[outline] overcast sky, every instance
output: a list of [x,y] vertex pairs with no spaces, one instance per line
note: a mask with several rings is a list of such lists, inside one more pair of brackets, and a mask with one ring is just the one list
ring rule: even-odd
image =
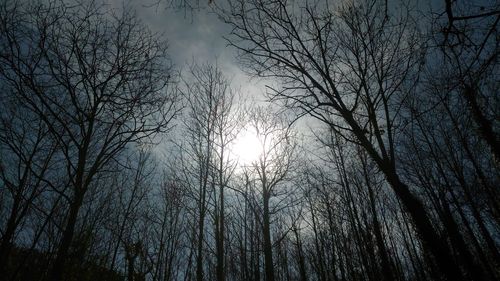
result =
[[[208,8],[192,11],[181,9],[167,8],[166,4],[172,1],[176,3],[181,0],[162,0],[156,5],[157,0],[101,0],[112,4],[115,8],[120,9],[125,5],[136,11],[139,17],[151,30],[163,34],[169,45],[169,53],[173,62],[178,70],[187,69],[187,65],[194,61],[200,63],[217,61],[218,66],[222,69],[225,75],[232,80],[232,88],[240,88],[243,96],[250,99],[262,102],[266,100],[264,95],[266,82],[253,78],[252,80],[240,70],[236,58],[236,51],[230,47],[226,47],[227,43],[224,38],[230,32],[230,28],[224,23]],[[408,0],[419,7],[419,11],[425,11],[421,16],[428,17],[444,10],[444,0],[436,0],[422,1],[416,0]],[[491,0],[475,0],[473,6],[492,5]],[[300,126],[316,126],[315,121],[301,119]],[[208,0],[199,0],[200,5],[207,7]],[[338,3],[343,0],[332,0],[332,2]]]
[[242,95],[249,96],[259,101],[264,101],[264,82],[254,79],[250,81],[250,77],[244,74],[240,69],[236,61],[236,52],[233,48],[227,47],[227,43],[223,37],[227,35],[230,31],[229,27],[218,19],[217,15],[209,11],[209,9],[201,9],[192,13],[188,11],[170,8],[167,8],[163,2],[156,5],[146,5],[152,3],[156,0],[114,0],[114,4],[116,8],[120,8],[124,5],[130,5],[132,9],[136,10],[140,19],[154,31],[163,34],[169,45],[169,53],[177,69],[186,69],[187,65],[195,61],[198,63],[208,62],[217,63],[227,77],[231,79],[234,88],[241,88]]

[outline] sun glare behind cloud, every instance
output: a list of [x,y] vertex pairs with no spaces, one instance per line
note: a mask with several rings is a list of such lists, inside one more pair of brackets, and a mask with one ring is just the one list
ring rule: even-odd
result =
[[236,139],[232,150],[235,158],[240,165],[250,165],[258,159],[262,152],[262,145],[258,137],[256,132],[252,129],[247,128],[242,130],[239,134]]

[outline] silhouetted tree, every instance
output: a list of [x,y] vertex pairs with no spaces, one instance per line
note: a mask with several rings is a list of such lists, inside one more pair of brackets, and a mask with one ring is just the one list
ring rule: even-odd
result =
[[457,92],[466,101],[468,109],[475,123],[479,136],[486,142],[495,158],[496,164],[500,162],[500,137],[497,129],[498,121],[495,108],[498,104],[498,100],[495,95],[498,84],[494,77],[498,76],[498,27],[500,20],[500,4],[495,2],[487,3],[460,3],[449,0],[444,0],[444,13],[435,19],[435,40],[442,53],[440,60],[442,64],[440,69],[445,70],[442,82],[448,85],[446,90],[451,94]]
[[274,197],[289,195],[287,190],[280,187],[291,174],[295,157],[297,141],[292,128],[283,120],[278,119],[267,109],[257,107],[250,114],[250,120],[246,128],[258,139],[260,148],[259,154],[256,160],[251,163],[247,168],[251,177],[256,179],[255,187],[259,190],[261,203],[262,227],[265,276],[265,280],[273,281],[275,278],[273,256],[273,243],[271,235],[271,217],[275,212],[271,200]]
[[44,4],[20,4],[13,1],[3,5],[3,17],[8,19],[0,31],[2,50],[0,61],[4,79],[20,90],[12,93],[42,121],[48,132],[60,148],[69,185],[63,192],[68,204],[67,217],[62,228],[61,238],[51,272],[51,280],[63,280],[66,257],[75,234],[75,228],[81,206],[90,185],[106,164],[116,160],[131,142],[150,141],[156,134],[167,131],[169,123],[177,111],[175,107],[176,97],[168,88],[172,73],[166,55],[166,45],[140,23],[132,13],[125,10],[122,15],[117,15],[92,1],[88,3],[69,6],[59,2]]
[[390,14],[384,3],[369,1],[341,4],[337,7],[321,2],[299,4],[292,1],[270,1],[256,0],[231,2],[230,8],[221,12],[221,16],[233,28],[228,42],[239,51],[242,64],[251,72],[262,77],[278,78],[282,86],[278,88],[268,87],[271,100],[280,101],[287,107],[302,110],[301,114],[308,114],[323,122],[345,138],[362,146],[381,171],[410,216],[427,251],[431,253],[443,274],[450,280],[464,280],[460,268],[454,261],[451,250],[443,241],[432,221],[424,203],[402,179],[397,169],[396,134],[400,117],[399,104],[412,90],[418,76],[423,51],[418,30],[414,24],[410,11],[397,6]]
[[[234,170],[234,162],[230,156],[228,146],[234,139],[238,123],[236,119],[237,115],[234,107],[234,100],[235,92],[231,89],[229,80],[225,78],[221,70],[216,66],[207,63],[202,65],[192,65],[185,79],[185,93],[188,109],[185,127],[187,138],[187,147],[183,150],[185,167],[184,178],[189,188],[193,189],[194,193],[193,197],[195,204],[193,211],[197,222],[195,239],[193,241],[196,245],[196,280],[204,280],[205,272],[204,268],[208,261],[204,260],[206,250],[204,245],[208,244],[205,236],[207,215],[212,214],[214,225],[215,252],[216,264],[216,280],[225,280],[225,248],[224,244],[225,238],[225,192]],[[209,207],[213,206],[213,210]]]

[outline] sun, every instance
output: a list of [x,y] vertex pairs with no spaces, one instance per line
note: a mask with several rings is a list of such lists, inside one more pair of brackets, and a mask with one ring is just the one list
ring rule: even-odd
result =
[[234,145],[232,151],[235,158],[240,165],[249,165],[253,163],[258,160],[263,151],[263,147],[258,137],[257,133],[254,129],[250,128],[244,128],[238,135],[235,140]]

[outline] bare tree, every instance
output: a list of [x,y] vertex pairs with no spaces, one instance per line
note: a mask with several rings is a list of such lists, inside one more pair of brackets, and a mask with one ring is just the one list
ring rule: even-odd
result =
[[157,253],[156,260],[155,271],[153,275],[153,280],[163,280],[167,281],[176,280],[180,280],[181,270],[185,265],[185,251],[188,241],[184,234],[189,232],[186,208],[188,196],[185,193],[185,191],[173,169],[165,171],[161,180],[159,194],[153,197],[160,199],[153,201],[154,210],[159,210],[152,214],[150,221],[157,226],[155,230],[152,238],[156,240]]
[[[147,195],[151,193],[152,181],[154,178],[155,171],[151,157],[151,152],[146,150],[140,150],[137,156],[133,156],[123,161],[128,169],[121,170],[121,176],[115,175],[120,181],[116,183],[117,203],[115,206],[118,210],[114,232],[113,240],[116,242],[112,251],[110,268],[114,270],[118,257],[118,251],[124,247],[126,251],[134,248],[132,244],[137,242],[133,241],[133,230],[147,219],[140,214],[146,211],[145,203],[147,202]],[[129,259],[129,265],[133,265],[133,261]]]
[[[205,232],[207,216],[212,213],[214,225],[216,268],[217,280],[225,280],[225,248],[224,243],[225,239],[225,193],[230,179],[234,170],[234,162],[230,156],[228,146],[234,139],[236,133],[237,117],[234,105],[235,92],[230,88],[230,83],[217,66],[206,64],[200,65],[191,65],[189,76],[185,78],[185,93],[189,111],[186,125],[188,148],[184,150],[186,167],[185,176],[189,186],[195,190],[194,200],[196,205],[194,210],[197,223],[196,230],[196,280],[203,280],[205,273],[204,266],[207,262],[203,259],[205,251]],[[210,206],[214,207],[212,212]]]
[[0,96],[2,100],[0,119],[0,180],[2,184],[0,195],[0,202],[2,217],[0,229],[0,271],[5,272],[4,277],[8,277],[6,266],[10,252],[15,242],[16,235],[33,210],[37,209],[35,205],[42,203],[39,200],[47,191],[48,187],[46,183],[49,179],[49,174],[53,172],[54,160],[57,147],[47,133],[47,128],[40,120],[36,121],[36,116],[31,115],[18,101],[11,99],[14,91],[4,84],[5,93]]
[[283,120],[277,119],[269,109],[257,107],[249,115],[249,122],[247,126],[259,141],[260,150],[254,153],[259,153],[258,158],[247,167],[251,178],[256,180],[255,188],[259,189],[261,204],[262,228],[264,257],[265,279],[271,281],[275,280],[273,256],[273,243],[271,235],[271,216],[277,213],[278,206],[272,206],[271,198],[280,198],[279,201],[284,201],[283,197],[287,197],[289,195],[286,189],[283,189],[281,185],[291,176],[291,172],[296,155],[296,136],[290,126]]
[[498,83],[494,77],[498,77],[498,27],[500,20],[500,6],[498,2],[484,3],[460,3],[449,0],[444,0],[444,12],[439,14],[434,25],[436,43],[443,55],[440,59],[443,63],[440,70],[447,70],[442,74],[436,76],[449,86],[446,90],[451,94],[457,92],[466,100],[469,110],[478,129],[478,133],[488,145],[498,165],[500,157],[500,137],[496,129],[498,124],[498,113],[494,108],[499,104],[495,94]]
[[68,215],[65,221],[56,257],[52,267],[51,276],[52,280],[62,280],[65,262],[74,234],[79,211],[86,193],[94,178],[106,164],[117,159],[130,143],[151,140],[155,135],[168,129],[168,125],[177,112],[175,105],[176,97],[168,88],[172,73],[166,55],[166,44],[143,26],[131,12],[124,10],[122,15],[117,15],[93,2],[71,6],[58,2],[28,5],[15,3],[4,4],[3,15],[13,20],[2,28],[0,38],[3,51],[0,56],[3,78],[23,91],[16,91],[16,98],[22,101],[44,124],[61,149],[70,187],[61,192],[69,203]]
[[[215,187],[213,203],[214,207],[213,216],[215,228],[214,232],[216,247],[215,255],[216,257],[216,277],[218,281],[222,281],[226,280],[226,249],[225,242],[227,238],[225,229],[226,225],[226,192],[233,177],[236,166],[236,162],[230,154],[230,146],[234,142],[240,123],[239,119],[241,116],[235,100],[236,92],[230,87],[230,81],[222,75],[220,83],[226,87],[221,89],[220,93],[220,97],[216,97],[216,117],[214,127],[214,138],[213,173],[212,178],[214,189]],[[216,66],[211,69],[209,67],[206,71],[218,72],[222,73]]]
[[[451,79],[446,81],[441,79],[439,74],[433,75],[439,69],[441,74],[449,73],[450,69],[444,64],[440,66],[431,65],[425,84],[425,89],[417,96],[410,97],[407,102],[409,110],[408,122],[412,124],[405,129],[405,138],[400,144],[402,170],[408,180],[425,192],[428,199],[437,215],[446,226],[450,235],[450,243],[465,258],[464,262],[471,272],[479,266],[486,275],[495,276],[491,269],[498,260],[498,250],[492,235],[499,226],[498,191],[493,187],[498,185],[499,178],[494,156],[489,146],[478,133],[474,118],[467,109],[469,103],[456,91],[450,92],[448,87],[455,82]],[[482,240],[487,243],[480,246]],[[488,230],[487,224],[491,226]]]
[[264,77],[277,78],[282,83],[280,88],[269,87],[271,100],[282,101],[286,107],[302,110],[301,115],[307,114],[322,121],[347,139],[362,146],[381,171],[410,216],[427,251],[431,253],[443,274],[450,280],[464,280],[460,269],[454,261],[450,248],[444,243],[422,201],[401,178],[397,170],[396,139],[400,118],[399,102],[413,90],[419,71],[423,50],[417,27],[413,23],[410,10],[403,6],[387,9],[386,4],[375,1],[352,2],[341,4],[337,7],[327,3],[311,1],[302,4],[292,1],[274,1],[257,0],[231,2],[229,9],[221,12],[222,18],[233,28],[228,42],[240,52],[242,64],[252,73]]

